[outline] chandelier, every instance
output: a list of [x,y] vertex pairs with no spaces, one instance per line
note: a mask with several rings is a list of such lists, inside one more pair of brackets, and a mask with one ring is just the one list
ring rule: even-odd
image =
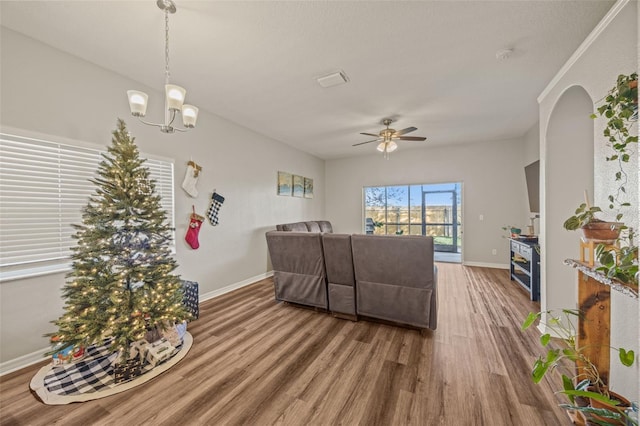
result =
[[[139,119],[142,123],[153,126],[159,127],[162,132],[167,133],[173,133],[176,131],[184,132],[191,128],[195,127],[198,114],[198,108],[192,105],[184,104],[186,90],[179,86],[170,84],[169,51],[169,13],[176,13],[176,6],[172,0],[157,0],[157,5],[165,14],[165,118],[164,123],[159,124],[145,121],[141,118],[145,116],[147,107],[148,95],[144,92],[133,90],[127,91],[131,114]],[[180,128],[174,127],[174,121],[178,112],[181,113],[184,129]]]

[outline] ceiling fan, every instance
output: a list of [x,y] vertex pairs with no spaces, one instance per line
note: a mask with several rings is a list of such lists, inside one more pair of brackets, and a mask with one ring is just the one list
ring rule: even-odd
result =
[[381,130],[378,135],[370,133],[363,132],[359,134],[377,137],[377,139],[367,141],[354,144],[352,145],[355,146],[376,142],[380,142],[377,147],[377,150],[384,153],[386,159],[388,158],[388,154],[396,150],[397,146],[395,140],[416,141],[422,141],[426,140],[426,137],[409,136],[403,136],[418,129],[415,127],[410,127],[400,130],[390,129],[389,125],[394,121],[389,118],[382,119],[382,124],[386,126],[386,129]]

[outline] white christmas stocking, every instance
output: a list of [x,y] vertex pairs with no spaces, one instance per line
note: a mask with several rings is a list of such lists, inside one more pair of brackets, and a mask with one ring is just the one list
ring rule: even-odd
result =
[[185,178],[182,184],[182,188],[186,191],[189,196],[196,198],[198,193],[196,186],[200,172],[202,171],[202,167],[198,165],[193,161],[189,161],[186,172]]

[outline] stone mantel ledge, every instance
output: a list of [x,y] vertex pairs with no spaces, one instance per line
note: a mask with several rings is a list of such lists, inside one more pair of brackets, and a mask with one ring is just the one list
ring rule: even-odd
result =
[[615,290],[633,299],[639,299],[638,289],[608,277],[591,267],[579,261],[572,259],[566,259],[563,264],[573,267],[586,275],[603,284],[609,286]]

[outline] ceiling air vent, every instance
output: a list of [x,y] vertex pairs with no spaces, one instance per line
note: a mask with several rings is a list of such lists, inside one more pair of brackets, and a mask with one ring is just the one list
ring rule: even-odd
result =
[[340,70],[340,71],[336,72],[323,76],[317,78],[317,82],[321,87],[326,88],[343,84],[348,83],[349,79],[344,71]]

